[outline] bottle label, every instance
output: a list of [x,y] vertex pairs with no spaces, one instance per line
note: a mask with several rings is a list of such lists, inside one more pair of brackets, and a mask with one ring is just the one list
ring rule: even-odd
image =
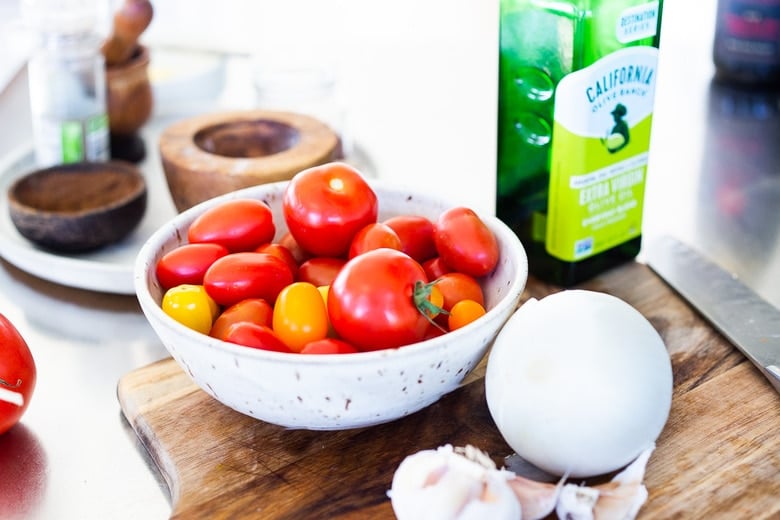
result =
[[640,235],[645,183],[655,89],[658,49],[650,46],[626,47],[608,55],[585,68],[565,76],[556,87],[546,235],[546,247],[549,254],[565,261],[577,261],[610,249]]
[[36,153],[38,165],[42,167],[63,163],[71,163],[81,161],[99,161],[109,159],[109,124],[107,114],[101,114],[82,120],[55,121],[47,119],[42,119],[36,122],[35,129]]

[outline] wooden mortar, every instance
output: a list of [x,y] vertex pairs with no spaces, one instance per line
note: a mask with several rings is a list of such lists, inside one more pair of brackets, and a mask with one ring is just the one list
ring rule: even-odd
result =
[[289,179],[302,170],[337,159],[340,155],[340,141],[338,135],[329,127],[315,118],[296,113],[260,110],[222,112],[198,116],[178,122],[165,129],[159,140],[160,154],[169,189],[175,206],[180,212],[210,198],[246,187]]

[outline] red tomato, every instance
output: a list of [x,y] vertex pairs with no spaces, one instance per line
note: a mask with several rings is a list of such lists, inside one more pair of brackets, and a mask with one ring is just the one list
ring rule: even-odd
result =
[[215,261],[205,274],[203,284],[208,294],[221,306],[229,306],[247,298],[261,298],[267,301],[275,301],[278,294],[283,288],[293,282],[293,277],[287,264],[275,256],[266,253],[243,252],[230,254]]
[[429,279],[434,280],[449,272],[453,272],[453,270],[442,261],[440,257],[437,256],[424,262],[422,265]]
[[472,300],[484,306],[484,295],[481,287],[475,278],[464,273],[456,272],[446,273],[436,279],[435,285],[441,292],[443,296],[443,308],[448,311],[459,301],[467,299]]
[[355,353],[360,352],[353,346],[345,341],[333,338],[324,339],[313,341],[305,345],[300,352],[302,354],[338,354]]
[[357,170],[344,163],[335,162],[303,170],[295,175],[287,185],[283,198],[284,217],[290,232],[303,249],[317,256],[335,257],[346,256],[353,237],[364,226],[376,221],[378,212],[378,201],[375,193]]
[[387,219],[383,222],[394,230],[400,239],[402,245],[401,250],[410,256],[421,264],[427,260],[437,256],[437,253],[433,239],[434,224],[427,218],[422,216],[412,215],[399,215]]
[[224,341],[258,349],[287,353],[291,353],[290,349],[278,337],[271,328],[264,325],[244,321],[233,324],[227,329]]
[[267,204],[259,200],[253,199],[237,199],[224,202],[205,211],[194,220],[188,229],[188,242],[193,243],[217,243],[222,245],[232,252],[250,251],[264,243],[271,242],[275,234],[275,226],[272,213]]
[[267,253],[277,257],[284,261],[289,267],[294,278],[297,276],[298,264],[292,252],[287,247],[277,243],[267,243],[256,248],[254,252]]
[[346,260],[341,258],[319,257],[314,257],[302,263],[299,268],[297,276],[298,281],[303,281],[311,283],[316,286],[325,286],[330,285],[338,273],[345,264]]
[[0,314],[0,434],[4,433],[19,421],[29,405],[37,381],[37,372],[35,363],[27,344],[24,339],[15,327],[4,315]]
[[225,309],[217,318],[213,324],[209,335],[216,338],[224,340],[228,328],[235,323],[246,321],[251,322],[270,327],[272,326],[273,307],[265,300],[258,298],[250,298],[239,302]]
[[440,215],[436,222],[434,232],[434,241],[439,255],[445,264],[457,271],[465,273],[475,277],[479,277],[489,274],[497,264],[499,256],[499,248],[497,240],[494,234],[472,209],[461,207],[456,207],[447,210]]
[[201,285],[206,271],[214,261],[230,253],[224,246],[214,243],[197,243],[182,245],[164,255],[156,265],[156,276],[161,286],[166,289],[185,284],[196,285]]
[[377,222],[366,225],[360,229],[354,236],[349,249],[348,258],[352,258],[367,251],[377,249],[384,247],[397,250],[401,250],[402,245],[400,239],[394,230],[385,224]]
[[311,257],[312,255],[303,249],[289,232],[285,232],[279,240],[278,243],[289,250],[297,263],[299,265]]
[[418,282],[427,283],[427,279],[421,266],[409,256],[399,251],[384,248],[366,252],[348,261],[336,277],[330,288],[328,298],[328,310],[332,325],[340,337],[349,342],[360,350],[374,350],[397,347],[422,340],[429,326],[428,320],[420,309],[421,304],[415,301],[415,289]]

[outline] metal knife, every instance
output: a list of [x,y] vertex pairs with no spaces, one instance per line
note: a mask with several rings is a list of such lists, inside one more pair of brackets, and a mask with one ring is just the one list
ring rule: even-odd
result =
[[758,367],[779,393],[780,391],[780,311],[747,287],[737,278],[686,245],[672,237],[664,236],[649,244],[644,253],[647,265],[706,318],[723,335],[753,363]]

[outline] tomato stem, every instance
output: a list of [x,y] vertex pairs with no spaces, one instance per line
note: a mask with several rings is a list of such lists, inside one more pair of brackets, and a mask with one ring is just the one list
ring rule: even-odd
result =
[[414,304],[420,313],[424,315],[429,322],[444,332],[447,332],[443,327],[433,320],[432,316],[436,316],[440,314],[448,315],[449,314],[446,310],[434,304],[430,300],[431,290],[436,282],[425,283],[418,280],[415,284],[413,295]]
[[22,383],[22,379],[18,379],[15,385],[13,385],[5,381],[4,379],[0,378],[0,385],[10,388],[16,388],[20,387]]

